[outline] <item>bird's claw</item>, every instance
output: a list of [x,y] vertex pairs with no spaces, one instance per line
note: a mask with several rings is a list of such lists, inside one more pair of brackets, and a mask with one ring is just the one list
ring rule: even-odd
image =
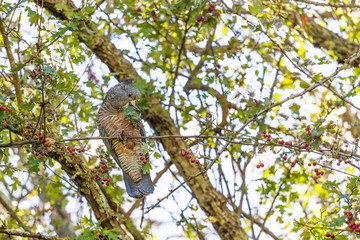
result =
[[117,139],[120,141],[125,141],[126,139],[126,137],[124,135],[124,131],[123,130],[118,134]]

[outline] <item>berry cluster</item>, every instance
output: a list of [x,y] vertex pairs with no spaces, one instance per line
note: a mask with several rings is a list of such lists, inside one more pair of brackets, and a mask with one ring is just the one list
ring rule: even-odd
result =
[[256,166],[258,168],[264,167],[264,163],[261,163]]
[[288,146],[291,146],[292,144],[292,142],[291,141],[285,142],[284,140],[280,139],[279,141],[278,139],[278,144],[283,145],[284,144]]
[[297,159],[291,163],[291,167],[295,167],[296,165],[299,161],[299,159]]
[[[92,169],[91,172],[94,176],[95,180],[99,180],[100,182],[102,179],[102,184],[105,184],[107,187],[110,183],[109,172],[111,168],[115,166],[111,160],[111,159],[108,155],[107,157],[102,154],[101,153],[98,157],[100,160],[101,158],[100,165],[96,166],[95,169]],[[106,158],[106,162],[105,160]]]
[[302,147],[304,149],[308,152],[310,151],[310,146],[309,148],[310,144],[309,143],[305,143]]
[[45,156],[46,157],[50,155],[47,153],[47,152],[37,148],[35,150],[31,150],[31,154],[33,154],[37,156],[42,155],[40,156]]
[[9,112],[13,111],[12,110],[12,108],[8,107],[10,108],[3,107],[5,106],[0,105],[0,111],[6,111],[7,110]]
[[271,135],[267,134],[267,132],[265,129],[262,133],[264,138],[266,138],[266,139],[269,143],[272,139],[271,140]]
[[85,152],[85,149],[83,148],[80,149],[72,148],[69,146],[67,146],[67,150],[74,156],[76,153],[77,150],[80,154],[80,152]]
[[327,232],[326,235],[326,237],[328,237],[332,239],[336,238],[335,237],[335,235],[333,234],[331,234]]
[[320,171],[317,167],[314,171],[316,172],[316,175],[324,175],[324,171]]
[[343,162],[346,164],[351,164],[351,160],[342,160],[340,157],[338,160],[337,166],[340,166],[342,161]]
[[143,152],[141,152],[139,153],[140,157],[140,158],[143,162],[145,165],[147,162],[147,161],[143,155],[144,155]]
[[199,163],[199,160],[197,159],[195,159],[191,156],[189,151],[187,149],[186,151],[182,151],[182,156],[186,156],[192,163]]
[[215,5],[214,4],[210,4],[208,11],[211,12],[213,12],[215,9]]
[[348,224],[348,228],[349,227],[351,232],[352,232],[356,231],[354,232],[360,233],[360,224],[358,224],[354,221],[350,221],[353,219],[353,213],[349,211],[344,211],[344,215],[348,216],[347,217],[347,219],[346,223]]
[[[209,13],[213,13],[215,10],[215,6],[214,4],[210,4],[208,9],[207,9]],[[199,23],[203,21],[204,21],[204,17],[201,15],[200,14],[197,18],[197,22],[199,22]],[[205,13],[203,14],[206,14],[206,10]]]
[[8,124],[10,124],[10,120],[7,120],[7,121],[3,123],[4,128],[7,128]]

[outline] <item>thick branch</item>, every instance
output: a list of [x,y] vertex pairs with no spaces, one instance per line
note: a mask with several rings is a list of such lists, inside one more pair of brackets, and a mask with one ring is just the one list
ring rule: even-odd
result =
[[51,236],[46,236],[39,233],[33,233],[25,232],[9,229],[3,228],[5,227],[0,227],[0,233],[6,234],[12,236],[18,236],[30,238],[34,238],[44,240],[60,240],[64,238],[53,237]]
[[[339,63],[344,63],[347,59],[351,57],[351,55],[358,51],[359,47],[360,46],[351,41],[343,38],[331,31],[316,23],[313,18],[309,17],[304,14],[300,17],[297,13],[293,13],[289,15],[292,16],[295,23],[303,27],[310,38],[311,36],[311,40],[315,47],[325,48],[329,53],[339,61]],[[351,66],[358,67],[360,63],[360,59],[355,60],[357,61],[353,61]],[[299,31],[300,34],[303,34],[302,31]]]
[[[13,69],[16,67],[16,63],[13,55],[11,49],[10,44],[5,28],[3,20],[0,17],[0,30],[9,61],[10,63],[11,69]],[[22,105],[23,103],[22,96],[21,85],[18,73],[17,71],[13,71],[12,73],[13,79],[12,83],[13,83],[17,100],[18,105]]]

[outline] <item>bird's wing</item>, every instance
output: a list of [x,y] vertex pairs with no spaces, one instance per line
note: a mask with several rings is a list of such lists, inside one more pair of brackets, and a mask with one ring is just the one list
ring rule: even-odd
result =
[[[128,139],[125,141],[121,141],[118,139],[103,139],[105,144],[117,163],[123,171],[123,175],[128,194],[132,197],[139,198],[145,195],[152,193],[154,189],[149,173],[144,174],[142,170],[143,161],[140,159],[141,145],[142,140],[138,139]],[[129,120],[125,119],[118,114],[111,114],[100,110],[96,120],[101,136],[106,137],[118,137],[122,132],[124,136],[144,136],[144,130],[139,127],[134,126]],[[149,160],[148,154],[145,155],[146,159]],[[138,126],[142,126],[141,122],[139,122]]]

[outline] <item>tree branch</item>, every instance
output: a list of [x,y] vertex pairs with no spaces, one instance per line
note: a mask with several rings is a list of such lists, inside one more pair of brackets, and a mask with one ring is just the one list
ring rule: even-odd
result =
[[39,233],[34,233],[24,232],[16,230],[11,229],[7,229],[4,227],[0,227],[0,233],[6,234],[12,236],[18,236],[30,238],[34,238],[44,240],[62,240],[63,238],[48,236],[43,235]]
[[[16,63],[13,55],[11,49],[10,44],[5,28],[4,24],[3,19],[0,18],[0,32],[2,36],[4,45],[7,53],[8,58],[10,63],[11,69],[12,70],[16,68]],[[15,92],[18,105],[23,105],[22,95],[20,77],[19,79],[18,71],[12,71],[13,79],[13,81],[12,82],[15,88]]]

